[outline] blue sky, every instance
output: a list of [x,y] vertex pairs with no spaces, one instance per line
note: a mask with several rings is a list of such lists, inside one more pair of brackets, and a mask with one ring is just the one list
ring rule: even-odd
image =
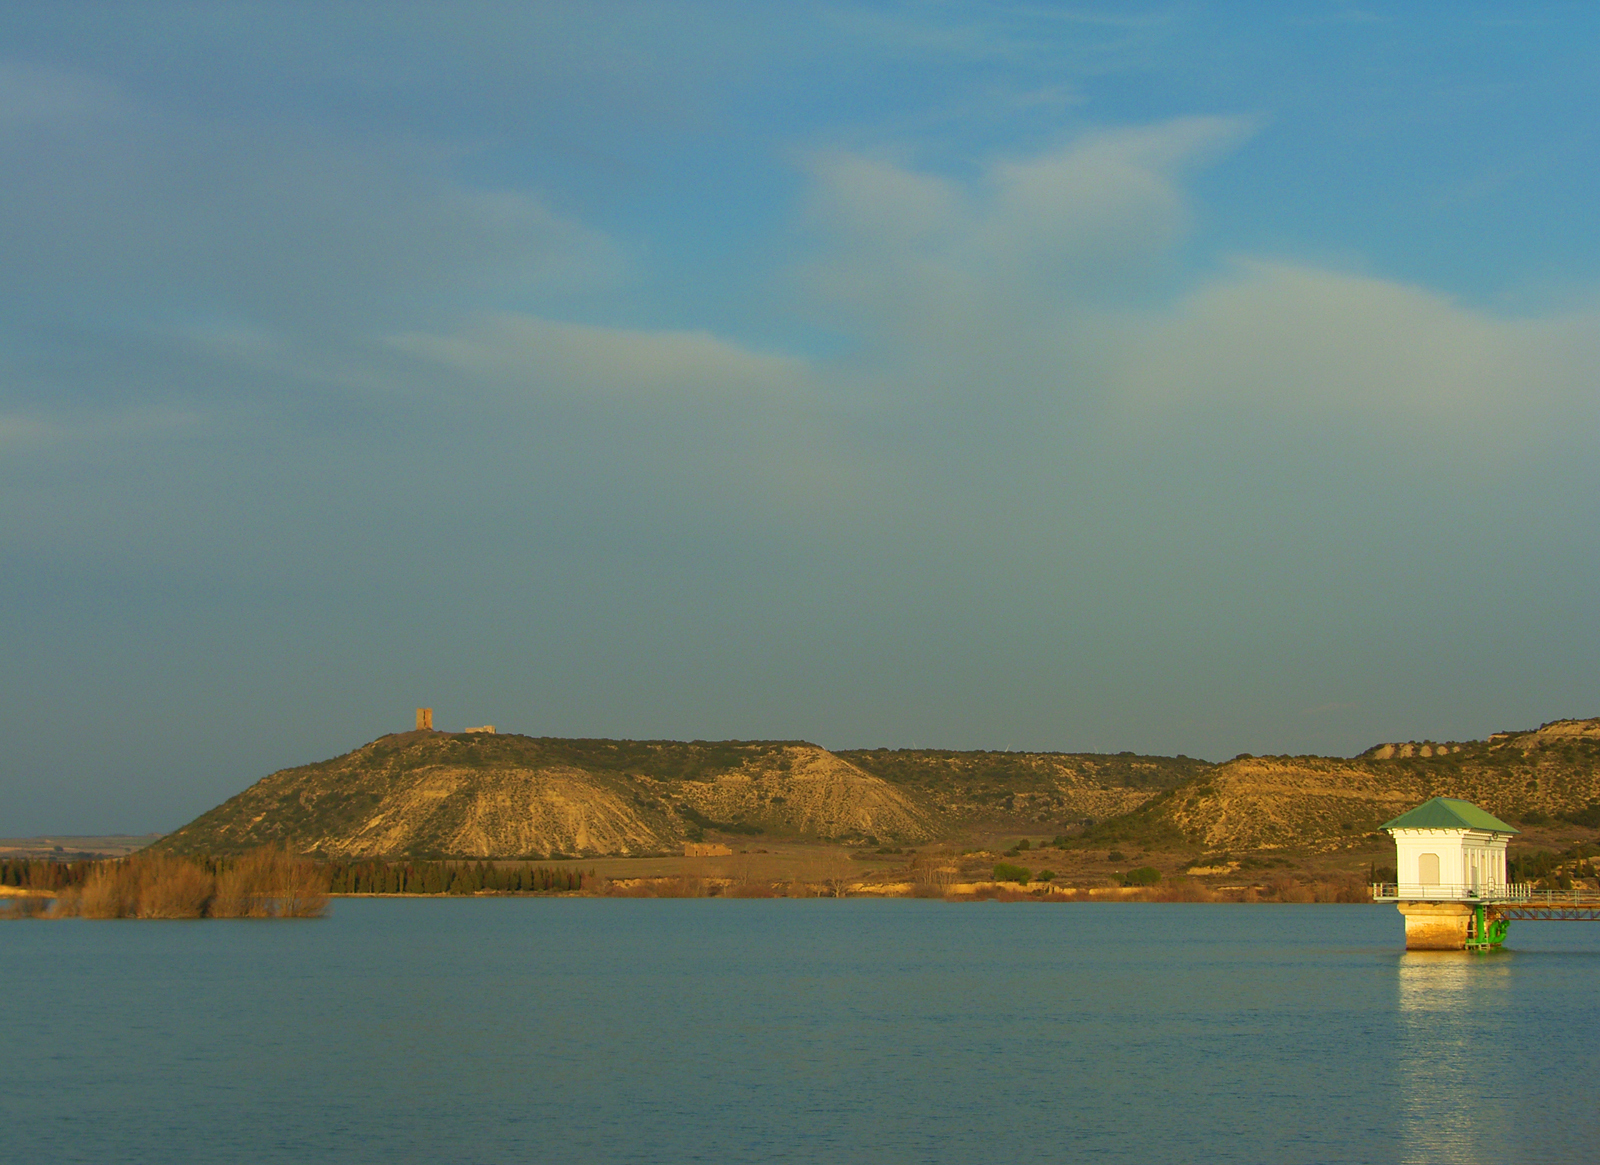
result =
[[1600,710],[1596,423],[1600,416],[1600,234],[1595,219],[1600,17],[1591,5],[796,5],[589,4],[0,6],[0,504],[8,732],[0,834],[172,829],[270,770],[343,752],[433,705],[444,728],[488,722],[532,734],[691,738],[807,738],[825,745],[1349,754],[1383,739],[1455,739]]

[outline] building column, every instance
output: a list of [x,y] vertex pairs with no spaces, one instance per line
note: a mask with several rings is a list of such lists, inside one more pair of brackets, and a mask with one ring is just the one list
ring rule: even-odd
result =
[[1406,950],[1465,950],[1472,907],[1462,902],[1401,901],[1396,905],[1405,918]]

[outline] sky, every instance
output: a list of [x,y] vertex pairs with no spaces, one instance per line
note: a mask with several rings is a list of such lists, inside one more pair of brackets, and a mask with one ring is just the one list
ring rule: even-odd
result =
[[0,699],[0,835],[169,831],[274,770],[340,754],[435,709],[435,724],[557,736],[812,740],[821,746],[1348,755],[1385,740],[1460,740],[1600,711],[1600,215],[1600,8],[1590,4],[590,3],[0,5]]

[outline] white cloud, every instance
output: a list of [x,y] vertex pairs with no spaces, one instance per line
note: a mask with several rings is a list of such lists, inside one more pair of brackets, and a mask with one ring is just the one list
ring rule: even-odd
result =
[[760,400],[793,402],[807,391],[810,370],[799,358],[756,352],[703,331],[641,330],[570,323],[504,313],[457,332],[445,334],[409,333],[392,338],[393,346],[501,386],[544,393],[556,392],[606,399],[625,399],[642,406],[663,405],[753,403]]
[[[400,334],[389,339],[392,349],[422,363],[409,378],[508,429],[526,432],[541,454],[564,463],[576,457],[583,475],[593,474],[592,450],[603,448],[617,481],[649,482],[638,504],[650,508],[668,497],[677,499],[679,522],[688,514],[744,513],[761,522],[779,512],[792,520],[858,510],[896,492],[882,452],[863,449],[841,404],[841,379],[803,358],[760,352],[705,331],[628,329],[557,321],[504,313],[450,332]],[[439,369],[451,371],[450,387],[440,387]]]
[[827,314],[859,332],[897,342],[918,342],[930,336],[987,334],[997,327],[1013,333],[1021,320],[1034,329],[1089,304],[1118,299],[1150,279],[1151,268],[1189,227],[1188,200],[1178,180],[1184,169],[1234,145],[1250,131],[1247,121],[1194,117],[1143,129],[1095,134],[1037,156],[996,161],[970,182],[918,172],[894,162],[851,155],[822,155],[813,162],[809,219],[822,238],[826,256],[806,269],[803,277]]
[[1548,319],[1506,319],[1462,306],[1435,292],[1386,280],[1285,264],[1247,261],[1181,299],[1170,311],[1129,321],[1119,335],[1122,386],[1138,408],[1188,415],[1209,410],[1249,408],[1301,425],[1337,418],[1397,426],[1408,439],[1428,434],[1522,437],[1554,430],[1600,397],[1600,314],[1593,311]]
[[1090,136],[1039,156],[999,161],[968,181],[930,174],[883,159],[831,154],[815,160],[809,214],[826,254],[802,274],[828,319],[858,340],[886,398],[990,414],[1010,409],[1022,426],[1148,423],[1255,411],[1293,429],[1340,418],[1359,425],[1392,426],[1405,440],[1418,426],[1454,440],[1538,439],[1593,420],[1600,363],[1600,313],[1589,309],[1549,318],[1510,318],[1466,307],[1430,289],[1304,265],[1243,259],[1199,279],[1176,269],[1175,247],[1189,234],[1192,211],[1182,180],[1185,169],[1219,155],[1249,134],[1249,122],[1220,118],[1196,118]]
[[1049,274],[1050,268],[1091,262],[1114,264],[1163,250],[1185,233],[1189,225],[1188,201],[1177,180],[1184,170],[1233,147],[1250,132],[1249,122],[1225,118],[1187,118],[1147,128],[1092,135],[1065,148],[1033,158],[1002,162],[986,175],[991,207],[976,230],[972,243],[985,254]]

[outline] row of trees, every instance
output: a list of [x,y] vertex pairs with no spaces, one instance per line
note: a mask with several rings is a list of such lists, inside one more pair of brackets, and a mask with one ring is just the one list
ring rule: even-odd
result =
[[578,891],[584,888],[585,873],[575,869],[556,869],[524,863],[501,865],[483,861],[473,862],[423,861],[392,862],[370,860],[357,863],[332,863],[328,866],[330,891],[336,894],[389,894],[466,895],[484,891],[514,894],[553,893]]
[[99,863],[91,861],[64,862],[46,859],[8,858],[0,860],[0,885],[45,893],[54,893],[70,887],[80,886],[89,874]]
[[480,861],[382,861],[317,863],[270,847],[244,855],[227,857],[183,857],[162,854],[140,855],[118,860],[62,862],[45,859],[0,859],[0,885],[57,897],[57,915],[92,917],[232,917],[252,915],[299,915],[320,913],[329,893],[463,895],[479,893],[540,894],[578,891],[594,881],[593,873],[521,863],[509,865]]
[[1543,889],[1571,889],[1575,878],[1595,877],[1596,871],[1592,860],[1600,855],[1600,846],[1579,843],[1563,851],[1557,852],[1543,850],[1511,855],[1508,859],[1508,879],[1513,882],[1530,882]]

